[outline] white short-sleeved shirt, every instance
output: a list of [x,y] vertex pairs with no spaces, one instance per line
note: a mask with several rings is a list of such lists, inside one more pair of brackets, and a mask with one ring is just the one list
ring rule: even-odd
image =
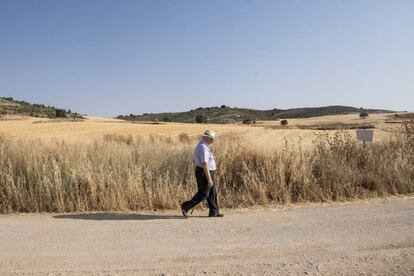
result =
[[214,171],[216,170],[216,164],[212,153],[210,147],[207,142],[203,141],[202,139],[196,147],[194,153],[194,161],[197,167],[203,167],[203,163],[206,162],[209,170]]

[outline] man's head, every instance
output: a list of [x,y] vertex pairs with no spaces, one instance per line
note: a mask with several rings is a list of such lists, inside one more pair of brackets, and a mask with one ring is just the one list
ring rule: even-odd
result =
[[204,142],[205,140],[208,144],[212,144],[214,142],[215,136],[215,132],[211,130],[206,130],[202,135]]

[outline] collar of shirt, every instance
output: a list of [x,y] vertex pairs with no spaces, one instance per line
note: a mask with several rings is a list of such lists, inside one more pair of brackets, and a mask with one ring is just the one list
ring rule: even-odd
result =
[[210,146],[206,141],[202,140],[201,141],[200,143],[205,145],[210,149],[211,149]]

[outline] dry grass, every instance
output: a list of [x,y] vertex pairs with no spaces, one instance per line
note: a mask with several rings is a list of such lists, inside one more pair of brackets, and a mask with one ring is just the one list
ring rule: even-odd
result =
[[[106,134],[102,137],[81,141],[50,140],[38,138],[13,138],[2,136],[0,140],[0,212],[43,212],[102,211],[178,208],[180,202],[190,198],[195,191],[194,168],[192,162],[192,152],[198,136],[185,134],[175,135],[130,135]],[[302,148],[301,143],[285,139],[283,147],[257,146],[267,141],[258,139],[255,127],[246,133],[235,132],[223,133],[214,146],[218,167],[217,179],[221,207],[249,206],[259,204],[313,201],[324,201],[383,196],[390,194],[405,194],[414,192],[414,126],[407,123],[398,134],[386,140],[364,147],[347,131],[317,132],[313,147]],[[266,137],[267,130],[262,130],[262,137]],[[266,145],[272,145],[271,135]]]
[[[196,135],[200,134],[207,128],[213,128],[219,135],[231,132],[247,132],[249,135],[257,137],[254,139],[263,140],[266,144],[270,139],[270,144],[274,147],[283,148],[286,139],[296,141],[300,140],[304,146],[312,146],[312,142],[316,137],[318,132],[314,130],[317,127],[322,127],[337,124],[371,124],[375,125],[375,134],[374,138],[377,143],[389,139],[389,133],[401,124],[385,124],[389,114],[373,114],[367,119],[360,119],[356,113],[350,115],[323,116],[314,118],[298,119],[293,119],[289,120],[289,128],[283,129],[269,129],[263,130],[263,128],[270,128],[276,126],[280,126],[280,122],[269,121],[265,122],[259,122],[256,126],[234,125],[195,124],[173,123],[150,124],[141,122],[137,123],[128,122],[109,118],[89,117],[85,120],[81,121],[64,121],[36,118],[8,117],[0,121],[0,132],[8,137],[29,139],[36,138],[51,140],[79,141],[92,140],[99,138],[107,134],[141,136],[154,135],[177,136],[181,134]],[[310,129],[298,129],[298,126],[306,126]],[[350,135],[355,135],[355,131],[350,131]]]
[[0,132],[9,137],[18,138],[39,138],[43,140],[64,140],[69,142],[73,141],[86,140],[90,141],[108,134],[121,135],[139,135],[143,136],[152,135],[161,135],[176,136],[183,133],[191,135],[201,134],[207,128],[215,129],[219,133],[230,131],[245,131],[247,127],[240,125],[207,125],[179,123],[166,123],[154,124],[142,122],[136,123],[113,119],[105,118],[88,117],[86,120],[78,121],[67,121],[36,118],[21,118],[15,117],[14,121],[11,117],[6,120],[0,121]]

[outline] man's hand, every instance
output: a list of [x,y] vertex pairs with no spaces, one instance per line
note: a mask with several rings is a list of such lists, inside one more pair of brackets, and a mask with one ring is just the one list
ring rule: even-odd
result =
[[208,181],[208,188],[212,188],[213,186],[213,182],[211,178],[209,178]]

